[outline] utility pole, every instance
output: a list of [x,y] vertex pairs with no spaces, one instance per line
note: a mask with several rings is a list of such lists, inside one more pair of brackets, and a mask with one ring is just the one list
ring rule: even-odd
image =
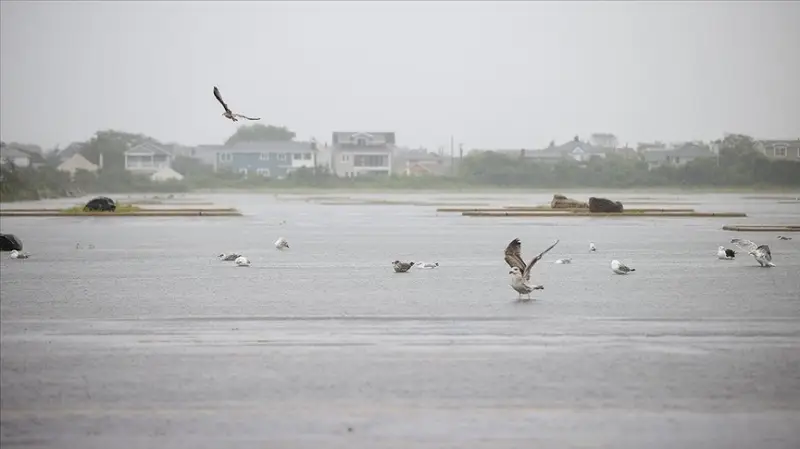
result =
[[451,168],[450,173],[451,171],[451,177],[453,174],[453,170],[454,150],[454,140],[453,135],[451,135],[450,140],[450,162]]

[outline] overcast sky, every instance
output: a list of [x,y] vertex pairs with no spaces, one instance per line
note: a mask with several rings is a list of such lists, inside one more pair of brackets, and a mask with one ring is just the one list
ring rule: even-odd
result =
[[99,128],[145,133],[163,141],[190,144],[222,143],[237,127],[225,118],[211,91],[216,84],[233,111],[262,117],[262,123],[288,126],[302,139],[329,141],[332,131],[396,131],[399,145],[436,147],[449,144],[451,134],[467,148],[534,148],[597,132],[614,132],[622,141],[713,139],[725,132],[743,132],[762,138],[799,138],[800,130],[800,2],[610,2],[606,3],[484,2],[199,2],[0,1],[0,135],[4,141],[34,142],[47,148],[89,138]]

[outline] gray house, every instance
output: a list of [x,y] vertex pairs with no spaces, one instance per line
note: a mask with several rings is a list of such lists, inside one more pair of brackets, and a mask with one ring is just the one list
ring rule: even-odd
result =
[[[240,173],[245,176],[254,175],[269,177],[282,178],[301,167],[314,168],[316,164],[318,151],[314,142],[279,141],[264,141],[260,142],[240,142],[230,146],[219,146],[213,149],[215,171],[226,169]],[[204,146],[202,150],[198,147],[197,152],[208,152],[210,146]]]
[[757,150],[759,151],[769,158],[781,160],[789,160],[800,161],[800,139],[796,139],[794,140],[765,140],[757,141],[755,145]]
[[644,151],[641,154],[649,169],[653,169],[660,166],[681,166],[695,159],[706,157],[715,157],[715,155],[708,147],[699,145],[695,143],[687,143],[673,149],[652,149]]

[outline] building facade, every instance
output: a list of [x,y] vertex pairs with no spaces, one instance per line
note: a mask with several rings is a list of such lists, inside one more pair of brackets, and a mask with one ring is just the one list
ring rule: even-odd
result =
[[[227,170],[239,173],[246,177],[256,175],[266,177],[283,178],[291,172],[300,168],[307,168],[312,169],[316,167],[317,155],[318,151],[314,142],[276,141],[266,141],[262,142],[242,142],[229,146],[220,146],[214,149],[214,171]],[[208,151],[206,147],[203,151]]]
[[351,177],[367,175],[375,175],[388,176],[392,174],[393,154],[395,146],[395,132],[334,132],[332,136],[331,169],[334,174],[340,177]]

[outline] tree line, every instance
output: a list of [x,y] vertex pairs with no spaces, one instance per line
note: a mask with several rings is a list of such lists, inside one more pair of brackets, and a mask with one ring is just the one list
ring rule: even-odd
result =
[[[87,141],[79,143],[79,152],[96,165],[103,154],[103,167],[95,173],[79,169],[73,177],[56,169],[61,160],[53,153],[46,154],[39,167],[15,167],[8,162],[2,165],[0,176],[0,199],[8,201],[101,192],[112,193],[135,192],[181,192],[202,188],[303,187],[330,188],[451,188],[481,186],[549,188],[587,187],[608,188],[661,187],[769,187],[800,186],[800,162],[770,159],[757,151],[754,140],[747,136],[733,134],[720,141],[720,153],[714,157],[696,159],[680,166],[666,165],[651,169],[641,157],[625,157],[613,154],[583,162],[565,159],[553,164],[536,163],[521,157],[513,157],[493,152],[472,153],[461,159],[454,176],[432,176],[408,178],[403,176],[338,178],[325,167],[296,170],[283,181],[255,176],[243,178],[240,174],[223,170],[216,172],[209,166],[189,157],[177,156],[171,166],[185,177],[179,182],[153,183],[146,177],[124,170],[124,151],[145,142],[163,145],[147,135],[108,130],[98,132]],[[242,126],[227,139],[226,145],[247,141],[292,141],[296,134],[285,127],[256,124]]]

